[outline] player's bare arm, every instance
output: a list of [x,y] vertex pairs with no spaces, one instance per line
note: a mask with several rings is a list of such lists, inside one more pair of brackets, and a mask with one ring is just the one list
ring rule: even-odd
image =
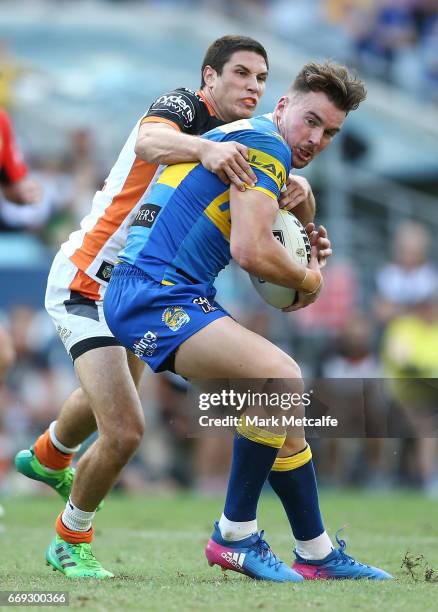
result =
[[244,190],[246,185],[252,186],[256,181],[256,177],[248,162],[248,153],[246,145],[236,142],[228,142],[220,143],[209,141],[193,135],[185,134],[168,124],[161,122],[148,122],[140,126],[135,148],[135,154],[148,163],[169,164],[199,161],[203,164],[205,168],[214,173],[226,184],[233,183],[239,189]]
[[241,267],[250,273],[261,277],[265,280],[279,285],[299,290],[313,295],[318,289],[323,281],[316,258],[316,249],[312,268],[306,268],[292,259],[285,248],[274,237],[272,233],[272,225],[278,213],[278,205],[273,199],[261,191],[249,190],[242,192],[231,186],[230,190],[231,226],[230,248],[232,256]]

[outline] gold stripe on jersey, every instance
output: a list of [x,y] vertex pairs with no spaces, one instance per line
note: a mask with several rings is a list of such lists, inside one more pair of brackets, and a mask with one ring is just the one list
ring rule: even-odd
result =
[[262,151],[252,148],[248,148],[248,160],[251,165],[261,170],[274,180],[277,186],[280,190],[286,182],[286,170],[283,164],[276,158]]
[[246,186],[247,191],[248,190],[252,190],[259,191],[265,194],[275,201],[277,203],[278,203],[278,199],[276,195],[272,193],[273,192],[268,189],[256,185],[252,187],[248,186]]
[[199,162],[194,163],[184,163],[168,166],[162,173],[160,177],[157,182],[157,184],[164,184],[168,186],[173,188],[177,188],[178,186],[191,171],[193,168],[199,164]]
[[230,218],[231,220],[229,207],[224,211],[220,209],[221,205],[229,201],[229,188],[227,190],[214,199],[206,208],[204,212],[212,222],[220,231],[226,240],[230,240],[231,227]]

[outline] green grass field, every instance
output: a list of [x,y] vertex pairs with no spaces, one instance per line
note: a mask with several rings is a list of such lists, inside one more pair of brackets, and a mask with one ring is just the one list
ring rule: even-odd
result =
[[[308,582],[298,585],[283,585],[255,582],[232,572],[223,573],[217,566],[209,568],[202,551],[211,531],[212,521],[220,515],[223,500],[198,498],[192,495],[166,498],[153,495],[137,497],[111,497],[97,517],[94,550],[99,560],[117,575],[116,579],[104,582],[70,581],[44,564],[44,551],[52,536],[54,519],[63,505],[57,497],[11,499],[2,501],[6,512],[0,523],[0,590],[64,590],[70,593],[70,607],[88,610],[175,610],[230,611],[252,609],[265,611],[311,609],[324,610],[438,610],[438,571],[429,581],[425,577],[425,564],[415,569],[416,581],[401,566],[405,554],[424,555],[431,569],[438,570],[438,503],[416,495],[400,493],[372,495],[368,493],[331,492],[320,495],[327,529],[332,537],[339,526],[348,525],[343,535],[348,545],[347,551],[363,561],[381,566],[396,577],[395,581],[380,583],[339,581],[335,582]],[[259,526],[266,530],[266,536],[273,549],[285,560],[292,560],[289,527],[277,499],[266,494],[260,503]]]

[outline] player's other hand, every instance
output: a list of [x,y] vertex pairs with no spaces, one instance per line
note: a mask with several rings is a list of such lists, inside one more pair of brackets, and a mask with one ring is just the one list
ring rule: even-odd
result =
[[309,182],[303,176],[295,176],[289,175],[285,184],[286,189],[281,192],[279,199],[279,207],[284,210],[289,211],[293,210],[297,206],[307,201],[312,192]]
[[289,307],[282,309],[285,312],[293,312],[309,305],[315,302],[319,296],[323,285],[323,280],[320,271],[320,266],[318,262],[318,251],[316,246],[314,245],[311,250],[311,256],[308,269],[316,272],[319,277],[319,284],[315,290],[310,293],[302,291],[298,291],[298,299]]
[[201,162],[206,169],[216,174],[224,183],[228,184],[233,183],[240,191],[245,191],[246,186],[254,186],[257,180],[257,178],[248,161],[248,150],[246,146],[240,143],[234,141],[217,143],[209,141],[204,141],[208,144],[201,156]]
[[308,223],[305,228],[309,238],[311,245],[316,247],[317,251],[317,257],[320,269],[326,266],[327,260],[332,254],[331,244],[326,228],[321,224],[317,230],[314,223]]

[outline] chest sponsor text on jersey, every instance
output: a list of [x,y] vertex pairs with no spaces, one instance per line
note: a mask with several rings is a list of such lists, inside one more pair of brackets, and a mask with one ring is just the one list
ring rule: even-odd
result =
[[151,228],[155,221],[161,209],[161,207],[157,205],[147,203],[142,205],[138,211],[132,224],[132,226],[140,226],[148,228]]
[[174,95],[164,95],[158,98],[153,106],[153,110],[159,110],[163,108],[175,113],[182,117],[186,125],[190,125],[193,121],[195,113],[194,107],[191,101],[187,96],[180,95]]

